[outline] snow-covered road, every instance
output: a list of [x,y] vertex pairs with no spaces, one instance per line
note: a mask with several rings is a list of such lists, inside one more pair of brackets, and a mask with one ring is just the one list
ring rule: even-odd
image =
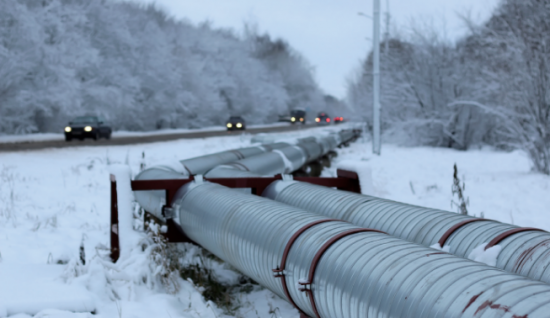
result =
[[90,139],[80,140],[74,140],[70,142],[66,142],[62,133],[45,133],[22,135],[0,135],[0,151],[33,150],[52,148],[62,148],[84,146],[89,146],[101,147],[117,145],[123,145],[138,144],[185,139],[207,138],[207,137],[265,133],[297,131],[311,128],[316,126],[314,124],[300,125],[292,125],[289,123],[282,122],[262,125],[252,125],[248,127],[246,131],[228,131],[223,127],[207,127],[199,129],[169,129],[146,132],[114,131],[110,140],[104,139],[94,140]]

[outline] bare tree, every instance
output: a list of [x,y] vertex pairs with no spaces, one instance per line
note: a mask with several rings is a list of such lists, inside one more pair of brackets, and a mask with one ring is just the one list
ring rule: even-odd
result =
[[470,77],[477,87],[470,92],[471,99],[464,99],[453,102],[450,106],[463,105],[471,105],[495,117],[499,124],[496,131],[499,137],[498,144],[523,149],[529,154],[535,170],[550,175],[550,4],[549,0],[505,0],[486,25],[471,29],[474,33],[466,42],[465,57],[473,69]]

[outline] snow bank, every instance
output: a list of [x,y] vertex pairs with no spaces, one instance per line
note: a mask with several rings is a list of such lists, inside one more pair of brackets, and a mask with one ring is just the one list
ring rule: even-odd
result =
[[497,259],[502,247],[498,245],[489,248],[489,249],[485,250],[487,243],[483,243],[474,249],[468,256],[468,258],[477,262],[484,263],[491,266],[496,266]]
[[80,287],[89,290],[98,306],[96,311],[97,317],[118,317],[122,316],[135,317],[183,317],[187,318],[196,317],[206,317],[211,318],[220,317],[221,311],[216,305],[204,300],[199,289],[194,286],[192,282],[181,279],[177,272],[168,272],[169,261],[167,257],[165,247],[149,235],[142,235],[140,242],[115,264],[98,254],[85,265],[72,261],[67,265],[62,276],[68,286]]
[[63,272],[65,267],[64,265],[29,264],[30,265],[14,264],[0,264],[0,317],[4,317],[21,313],[33,315],[47,309],[55,309],[73,312],[93,312],[96,308],[96,304],[91,293],[82,286],[64,284],[59,278]]
[[140,239],[138,233],[134,231],[133,226],[134,221],[133,208],[134,195],[131,189],[131,171],[129,166],[123,165],[111,165],[109,168],[109,172],[115,176],[116,180],[118,203],[118,218],[119,220],[118,229],[111,229],[111,231],[118,231],[119,235],[121,255],[120,256],[122,260],[133,247],[137,245],[137,243]]
[[336,168],[339,169],[351,171],[357,173],[359,180],[361,189],[361,193],[367,195],[374,195],[374,189],[372,177],[372,171],[369,165],[365,162],[348,160],[344,160],[337,163]]
[[307,156],[303,148],[296,146],[293,147],[300,151],[302,155],[302,159],[301,162],[300,167],[295,167],[295,169],[297,169],[301,167],[305,164],[307,160]]
[[276,137],[277,136],[271,135],[273,134],[260,133],[258,134],[257,134],[252,137],[250,142],[253,143],[258,143],[263,144],[272,143],[275,141]]
[[274,141],[277,143],[286,143],[290,145],[297,145],[300,141],[299,142],[299,137],[293,136],[288,136],[284,138],[278,138]]
[[288,173],[293,171],[294,169],[294,167],[292,163],[286,156],[283,152],[277,149],[276,149],[272,152],[279,154],[283,161],[285,166],[285,170],[284,173]]

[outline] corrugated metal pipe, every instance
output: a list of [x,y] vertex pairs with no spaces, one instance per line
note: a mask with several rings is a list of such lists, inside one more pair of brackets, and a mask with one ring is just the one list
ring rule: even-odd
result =
[[207,172],[205,178],[232,178],[247,177],[270,176],[281,174],[288,174],[299,169],[305,164],[315,160],[333,150],[344,142],[348,142],[356,136],[353,133],[344,135],[345,140],[340,137],[340,133],[334,133],[324,136],[314,137],[310,137],[299,139],[296,145],[287,144],[286,147],[280,147],[269,152],[241,160],[231,163],[218,166]]
[[[285,142],[280,142],[226,151],[184,160],[174,163],[154,166],[139,173],[134,179],[139,180],[178,179],[185,179],[191,175],[206,174],[205,177],[216,178],[231,178],[264,176],[289,173],[300,169],[304,164],[315,160],[343,143],[347,143],[357,137],[356,133],[350,130],[342,130],[342,131],[319,137],[310,137],[299,139],[296,145]],[[134,194],[138,202],[145,210],[162,219],[162,206],[166,204],[164,191],[136,191]]]
[[[202,174],[216,166],[223,164],[258,155],[270,151],[271,147],[263,146],[249,147],[226,151],[183,160],[177,162],[157,165],[142,171],[134,178],[137,180],[181,179],[185,179],[192,175]],[[162,206],[166,204],[164,191],[135,191],[134,194],[137,201],[145,210],[159,217],[162,217],[161,212]],[[281,146],[278,144],[272,144],[276,147]]]
[[340,318],[393,317],[423,318],[460,317],[492,318],[496,317],[535,318],[550,317],[550,286],[485,265],[399,239],[379,231],[358,227],[344,221],[328,219],[320,215],[264,198],[243,193],[208,182],[192,182],[181,188],[174,201],[180,223],[185,233],[193,240],[259,283],[296,306],[301,312],[310,317]]
[[206,173],[204,177],[211,178],[221,178],[255,176],[271,176],[279,174],[288,174],[301,168],[306,162],[306,155],[302,149],[298,146],[288,145],[287,147],[276,149],[272,151],[248,158],[215,167]]
[[[492,220],[482,219],[445,211],[415,206],[370,196],[351,193],[305,183],[290,181],[276,181],[262,193],[265,197],[332,218],[344,220],[359,226],[377,229],[406,240],[426,246],[430,246],[439,243],[441,247],[448,246],[450,253],[467,259],[475,249],[485,249],[498,245],[501,249],[496,260],[495,267],[550,284],[550,233],[538,229],[522,228]],[[484,248],[481,244],[487,244]]]

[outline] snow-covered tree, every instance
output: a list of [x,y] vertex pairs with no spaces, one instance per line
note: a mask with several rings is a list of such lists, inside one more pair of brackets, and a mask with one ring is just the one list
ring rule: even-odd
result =
[[[467,149],[474,144],[488,144],[511,149],[523,149],[529,154],[535,170],[550,175],[550,0],[503,0],[488,22],[478,26],[465,19],[472,32],[454,44],[442,40],[439,34],[431,29],[421,29],[405,39],[394,38],[389,40],[389,53],[381,55],[381,85],[382,127],[386,132],[398,133],[401,142]],[[371,117],[372,83],[372,63],[370,54],[355,76],[349,82],[347,98],[350,104],[369,121]]]
[[499,124],[495,127],[496,145],[523,149],[529,154],[535,170],[550,175],[550,1],[534,0],[504,0],[488,22],[484,25],[472,28],[473,35],[464,40],[462,56],[470,70],[468,80],[472,88],[466,98],[458,100],[453,105],[469,105],[490,116]]
[[[0,123],[0,133],[23,133],[43,131],[60,131],[70,118],[78,115],[93,114],[107,118],[115,129],[142,130],[183,127],[198,127],[221,124],[231,115],[242,115],[251,123],[275,122],[278,113],[287,112],[289,107],[322,107],[323,95],[313,79],[313,72],[303,58],[286,44],[282,52],[264,57],[259,51],[262,41],[247,34],[240,36],[231,30],[214,29],[207,22],[196,26],[174,19],[154,6],[113,0],[0,0]],[[269,40],[265,44],[278,42]]]

